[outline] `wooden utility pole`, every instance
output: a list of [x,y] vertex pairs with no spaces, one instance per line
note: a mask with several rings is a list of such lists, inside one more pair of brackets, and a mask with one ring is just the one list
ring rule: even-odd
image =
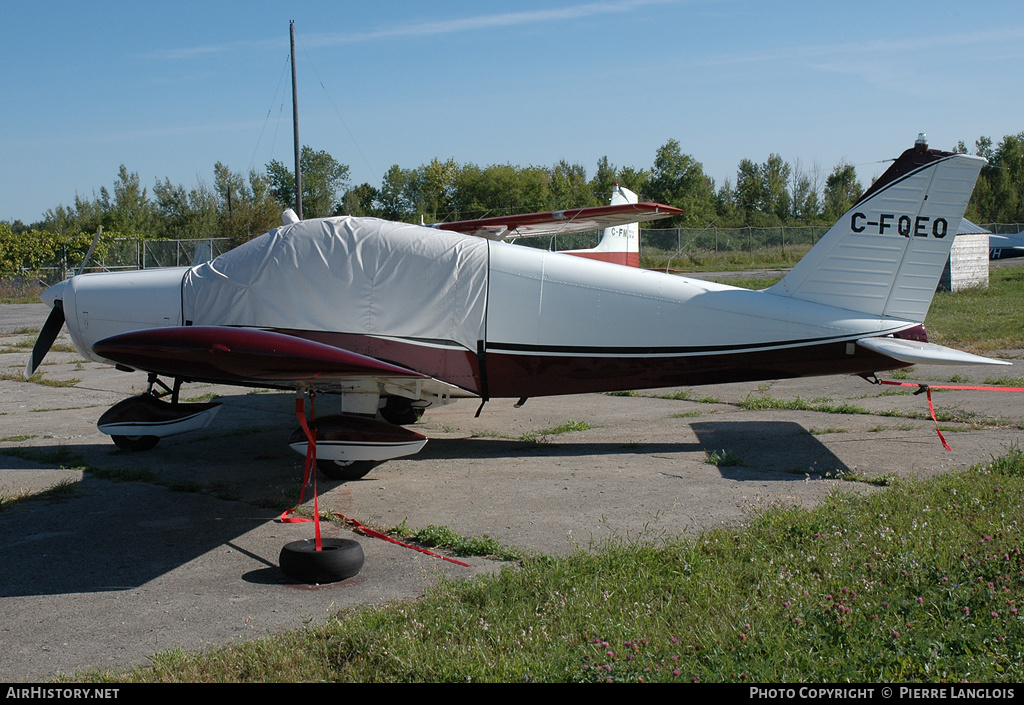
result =
[[297,94],[297,86],[295,52],[294,25],[294,20],[290,20],[290,35],[293,107],[294,158],[295,162],[296,213],[299,219],[303,219],[302,192],[302,180],[300,164],[300,147],[298,113]]

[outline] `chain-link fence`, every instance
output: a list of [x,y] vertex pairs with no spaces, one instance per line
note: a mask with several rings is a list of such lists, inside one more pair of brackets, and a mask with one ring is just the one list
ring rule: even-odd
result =
[[[84,272],[132,270],[188,266],[207,261],[231,249],[231,238],[218,238],[175,240],[146,240],[130,238],[118,238],[101,246],[86,265]],[[81,258],[81,253],[72,253],[70,260],[66,250],[55,263],[40,269],[39,273],[46,282],[57,282],[75,273],[81,265],[81,261],[74,261],[75,256]]]
[[641,231],[641,253],[648,256],[661,257],[670,257],[674,255],[709,256],[777,252],[783,255],[794,252],[802,254],[815,244],[827,230],[829,226],[809,226],[757,228],[753,227],[735,228],[720,228],[712,226],[701,229],[689,228],[659,229],[646,229]]

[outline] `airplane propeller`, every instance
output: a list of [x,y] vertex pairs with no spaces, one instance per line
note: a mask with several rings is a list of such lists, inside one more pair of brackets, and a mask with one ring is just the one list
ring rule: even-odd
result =
[[[41,364],[43,359],[55,341],[66,319],[62,299],[54,297],[52,304],[52,309],[47,318],[34,346],[25,371],[26,379],[31,377]],[[81,275],[92,256],[101,236],[103,229],[100,225],[75,275]],[[62,285],[58,284],[50,288],[43,296],[44,300],[48,298],[46,293],[63,292]]]
[[65,321],[65,316],[62,299],[54,299],[51,311],[42,328],[30,356],[25,372],[25,377],[29,378],[34,374],[57,337]]

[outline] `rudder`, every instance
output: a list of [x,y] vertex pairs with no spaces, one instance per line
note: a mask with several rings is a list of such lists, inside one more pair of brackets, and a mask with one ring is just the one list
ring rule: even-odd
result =
[[903,153],[793,269],[785,278],[767,290],[771,293],[861,312],[919,322],[924,320],[982,165],[986,163],[983,158],[928,149],[920,139],[916,147]]

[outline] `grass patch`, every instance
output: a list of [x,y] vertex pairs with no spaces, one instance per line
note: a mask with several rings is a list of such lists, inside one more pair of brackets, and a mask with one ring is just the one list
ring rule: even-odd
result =
[[738,405],[745,410],[759,410],[772,409],[813,411],[838,414],[868,414],[873,413],[864,408],[844,402],[837,404],[827,398],[821,398],[813,400],[806,400],[799,396],[792,400],[786,400],[762,393],[751,393]]
[[23,490],[16,492],[0,491],[0,511],[9,508],[15,504],[27,501],[38,501],[59,502],[66,501],[79,495],[80,490],[77,480],[67,478],[59,481],[54,485],[40,492],[32,493],[27,490]]
[[29,382],[51,387],[71,387],[76,385],[81,382],[81,378],[72,378],[68,380],[55,380],[46,378],[39,372],[37,372],[27,379],[20,373],[0,373],[0,380],[23,382]]
[[939,292],[935,295],[925,322],[932,342],[981,354],[994,350],[1024,347],[1024,307],[1019,306],[1024,294],[1024,281],[1016,267],[997,267],[990,269],[988,288],[972,287],[955,293]]
[[917,428],[916,424],[908,423],[895,426],[881,425],[877,425],[867,429],[867,432],[880,432],[890,430],[895,430],[905,432],[914,430]]
[[4,438],[0,438],[0,442],[19,442],[31,439],[37,437],[34,435],[16,435],[14,436],[9,436]]
[[705,463],[721,467],[745,466],[746,463],[743,457],[735,452],[723,449],[715,451],[706,452]]
[[692,390],[686,389],[678,390],[670,393],[655,395],[659,399],[687,401],[692,400],[693,393]]
[[170,682],[273,681],[390,682],[638,682],[945,682],[1020,683],[1024,677],[1020,646],[1024,641],[1024,555],[1019,507],[1024,501],[1024,457],[1016,448],[1006,456],[964,472],[918,481],[893,480],[885,491],[861,495],[836,491],[815,509],[775,507],[757,515],[745,529],[717,528],[690,539],[641,542],[612,541],[565,557],[532,556],[494,576],[462,581],[441,581],[421,599],[341,612],[326,624],[202,652],[175,649],[155,655],[147,666],[120,673],[77,673],[66,680]]
[[547,436],[560,435],[565,433],[588,430],[592,427],[586,422],[570,419],[568,422],[552,427],[538,431],[537,433],[542,436]]
[[184,399],[183,401],[191,403],[204,403],[212,401],[218,398],[219,395],[213,392],[209,392],[204,394]]
[[528,431],[517,437],[502,432],[492,431],[480,431],[472,433],[472,437],[484,437],[514,440],[533,445],[546,443],[549,437],[571,432],[588,430],[592,427],[586,422],[570,419],[568,422],[552,427],[535,431]]
[[523,559],[526,554],[518,548],[505,546],[489,536],[475,537],[466,537],[453,531],[450,527],[431,525],[421,529],[409,529],[404,519],[401,525],[393,528],[391,532],[405,539],[412,539],[424,546],[442,548],[460,556],[472,556],[489,557],[504,561],[515,561]]
[[59,446],[54,448],[42,448],[22,447],[6,448],[0,449],[0,455],[4,455],[16,457],[45,465],[53,465],[66,468],[72,467],[79,468],[84,466],[84,461],[81,455],[64,446]]
[[990,386],[1017,387],[1024,387],[1024,377],[1018,376],[1014,377],[998,377],[994,378],[990,377],[985,379],[984,386]]

